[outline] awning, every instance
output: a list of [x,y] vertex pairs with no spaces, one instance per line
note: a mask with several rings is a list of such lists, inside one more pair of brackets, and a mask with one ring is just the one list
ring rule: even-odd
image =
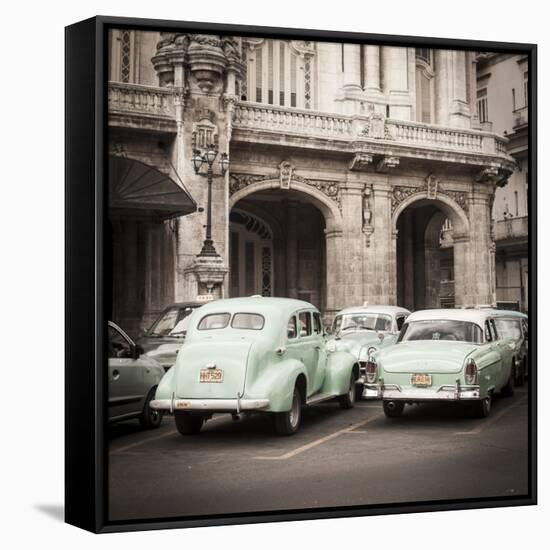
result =
[[197,207],[196,203],[190,195],[177,183],[168,176],[155,168],[137,160],[113,156],[109,156],[109,213],[111,217],[142,219],[152,221],[160,221],[189,214],[196,211]]

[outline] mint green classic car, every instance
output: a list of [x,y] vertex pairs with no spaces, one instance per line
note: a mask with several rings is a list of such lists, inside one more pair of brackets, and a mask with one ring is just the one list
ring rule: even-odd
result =
[[396,345],[373,354],[367,361],[363,397],[382,399],[384,412],[389,417],[401,416],[406,403],[433,401],[469,402],[478,416],[485,417],[490,414],[492,398],[496,391],[508,397],[513,394],[516,357],[511,338],[506,334],[499,333],[496,322],[501,316],[497,310],[459,309],[437,309],[414,312],[409,316],[400,333]]
[[273,415],[277,432],[282,435],[294,434],[300,426],[303,406],[336,398],[344,409],[353,407],[355,399],[355,381],[359,375],[359,366],[355,357],[347,352],[328,352],[325,343],[323,326],[320,313],[313,305],[303,301],[283,298],[250,297],[218,300],[207,304],[193,312],[188,327],[185,345],[181,348],[174,366],[165,374],[158,387],[151,407],[160,411],[168,411],[174,414],[176,427],[181,434],[193,434],[199,432],[204,422],[215,413],[227,412],[237,417],[246,411]]
[[359,396],[363,391],[363,385],[365,381],[365,368],[368,357],[378,350],[392,345],[396,343],[400,330],[410,313],[407,309],[398,306],[376,305],[370,305],[364,304],[363,306],[351,307],[344,309],[337,313],[334,319],[331,331],[332,336],[327,342],[327,348],[331,351],[348,351],[355,356],[360,366],[360,375],[356,382]]

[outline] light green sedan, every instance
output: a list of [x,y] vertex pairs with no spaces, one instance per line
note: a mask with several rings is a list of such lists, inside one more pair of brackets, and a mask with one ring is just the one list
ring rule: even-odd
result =
[[470,309],[436,309],[415,312],[408,317],[400,333],[396,345],[377,352],[367,361],[363,397],[382,399],[385,416],[394,417],[401,415],[407,403],[435,401],[469,402],[478,416],[485,417],[490,414],[492,398],[496,391],[508,397],[513,394],[516,359],[514,344],[507,334],[499,333],[496,323],[500,316],[496,310]]
[[329,352],[326,348],[320,312],[309,303],[293,299],[258,297],[218,300],[207,304],[194,312],[190,318],[185,345],[180,349],[175,366],[167,372],[158,386],[151,408],[174,413],[177,430],[182,434],[198,433],[205,421],[215,413],[226,412],[238,417],[243,413],[255,412],[273,415],[278,434],[287,435],[295,433],[300,425],[303,406],[337,398],[344,409],[353,407],[355,399],[355,381],[359,375],[359,364],[352,354],[342,351]]

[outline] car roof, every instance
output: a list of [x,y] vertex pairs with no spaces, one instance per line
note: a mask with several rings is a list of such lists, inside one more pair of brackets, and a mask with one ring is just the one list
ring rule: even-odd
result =
[[217,312],[226,312],[230,313],[241,312],[253,312],[268,315],[275,315],[284,314],[289,315],[295,311],[301,309],[312,309],[318,312],[317,308],[310,303],[300,300],[288,298],[265,297],[259,296],[222,299],[205,303],[201,309],[202,315]]
[[373,313],[388,314],[394,316],[400,313],[410,314],[410,311],[405,308],[399,306],[381,305],[371,305],[367,306],[358,306],[350,307],[340,310],[337,315],[353,313]]
[[444,308],[440,309],[419,310],[413,313],[408,317],[407,322],[410,322],[422,320],[452,320],[473,322],[481,326],[484,324],[486,319],[498,316],[497,314],[498,310],[488,309],[478,309],[474,308],[468,309],[463,309]]
[[526,314],[518,311],[512,310],[495,309],[491,309],[491,310],[495,316],[506,317],[516,317],[523,318],[527,319],[528,317]]

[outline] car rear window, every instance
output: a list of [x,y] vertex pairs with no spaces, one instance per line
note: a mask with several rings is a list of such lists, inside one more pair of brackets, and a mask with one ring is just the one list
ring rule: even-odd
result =
[[205,330],[222,329],[227,327],[231,316],[229,313],[212,313],[204,316],[201,320],[198,325],[198,330]]
[[231,327],[235,329],[262,330],[264,326],[265,320],[263,316],[259,314],[251,313],[235,313],[231,323]]

